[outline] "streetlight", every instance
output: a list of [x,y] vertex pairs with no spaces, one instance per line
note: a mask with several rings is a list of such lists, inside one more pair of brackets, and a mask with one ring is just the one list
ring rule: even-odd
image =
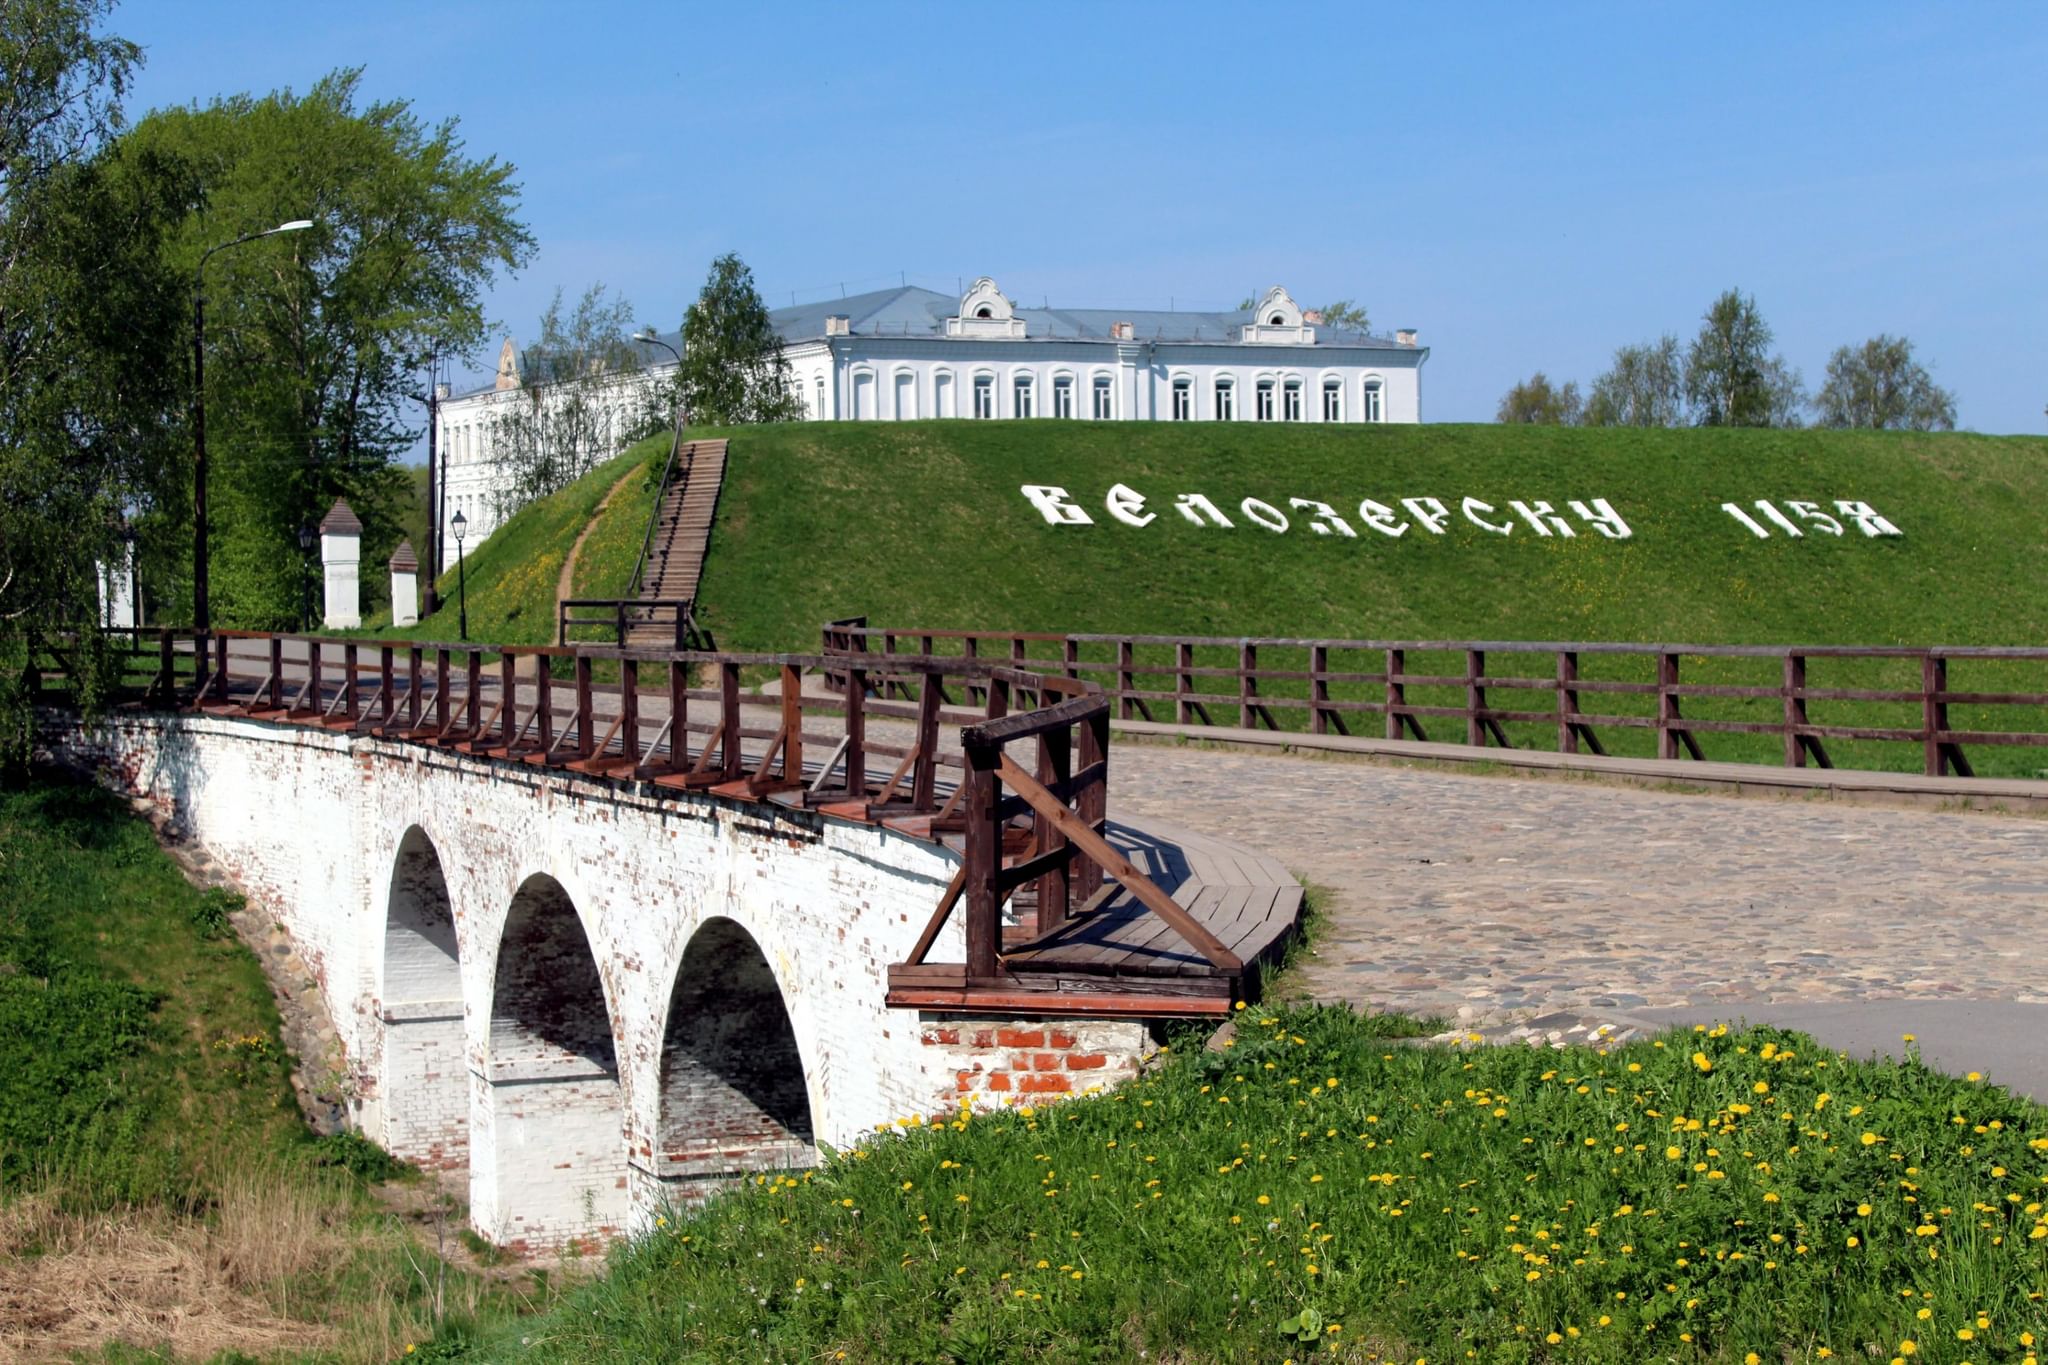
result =
[[212,255],[225,249],[262,238],[312,228],[312,220],[292,220],[271,229],[253,233],[213,246],[203,253],[194,273],[194,411],[195,467],[194,494],[195,535],[194,570],[194,627],[201,635],[209,631],[207,506],[206,501],[207,455],[205,441],[204,384],[204,309],[203,270]]
[[302,554],[301,571],[301,608],[300,631],[307,634],[310,630],[310,556],[316,534],[315,529],[310,522],[301,524],[297,531],[297,542]]
[[467,521],[459,508],[450,522],[450,527],[456,539],[458,550],[459,638],[466,643],[467,637],[466,608],[466,569],[463,554],[463,544]]

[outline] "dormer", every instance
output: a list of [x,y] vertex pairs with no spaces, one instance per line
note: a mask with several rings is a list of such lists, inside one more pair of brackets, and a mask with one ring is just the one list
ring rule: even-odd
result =
[[1272,286],[1258,299],[1252,311],[1252,320],[1241,327],[1241,341],[1250,344],[1280,344],[1309,345],[1315,342],[1315,328],[1307,322],[1302,310],[1282,286]]
[[962,298],[958,315],[946,320],[947,336],[988,339],[1023,339],[1026,335],[1026,322],[1016,316],[1013,302],[1004,296],[990,277],[980,277]]

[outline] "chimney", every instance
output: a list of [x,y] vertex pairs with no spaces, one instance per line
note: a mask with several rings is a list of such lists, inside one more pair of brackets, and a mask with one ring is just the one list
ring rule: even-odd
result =
[[1408,347],[1413,347],[1417,345],[1417,331],[1412,328],[1404,328],[1396,330],[1396,339],[1398,344]]
[[1135,339],[1135,329],[1133,321],[1119,321],[1112,322],[1111,335],[1114,340],[1126,341]]
[[825,336],[850,336],[850,317],[846,315],[828,315],[825,320]]

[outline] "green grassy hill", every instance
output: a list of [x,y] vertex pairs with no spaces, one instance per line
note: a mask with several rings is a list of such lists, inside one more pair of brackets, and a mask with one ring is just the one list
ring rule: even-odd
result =
[[[2048,440],[2032,437],[1714,430],[1654,431],[1475,426],[1349,427],[953,421],[898,424],[809,424],[737,431],[701,598],[720,643],[739,648],[814,647],[820,621],[864,612],[875,624],[1074,631],[1370,637],[1725,642],[2030,643],[2048,631],[2040,509],[2048,499]],[[1482,532],[1458,511],[1466,496],[1493,505],[1495,523],[1517,522],[1507,502],[1607,498],[1635,534],[1611,541],[1580,525],[1575,539]],[[1869,502],[1905,534],[1786,537],[1750,506],[1756,499]],[[1444,535],[1413,526],[1397,539],[1364,528],[1358,504],[1429,496],[1451,508]],[[1095,520],[1092,526],[1050,526],[1018,490],[1025,484],[1064,486]],[[1141,530],[1111,520],[1102,499],[1118,481],[1140,491],[1159,518]],[[1190,525],[1170,505],[1183,492],[1205,493],[1236,524],[1232,530]],[[1311,534],[1289,498],[1330,503],[1358,536]],[[1237,510],[1244,497],[1263,498],[1295,522],[1285,535],[1256,528]],[[1738,501],[1774,535],[1761,541],[1720,508]]]

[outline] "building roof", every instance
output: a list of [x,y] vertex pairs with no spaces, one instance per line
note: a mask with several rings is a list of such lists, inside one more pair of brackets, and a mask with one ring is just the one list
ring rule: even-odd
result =
[[[827,316],[846,315],[852,336],[946,336],[946,320],[959,315],[959,297],[909,285],[771,311],[770,318],[786,343],[824,337]],[[1255,320],[1252,310],[1204,311],[1121,309],[1019,308],[1013,314],[1026,323],[1026,340],[1112,340],[1112,323],[1132,322],[1135,340],[1240,345],[1243,327]],[[1417,350],[1392,339],[1314,323],[1315,346]]]
[[345,501],[339,497],[320,523],[318,529],[322,535],[361,535],[363,524]]

